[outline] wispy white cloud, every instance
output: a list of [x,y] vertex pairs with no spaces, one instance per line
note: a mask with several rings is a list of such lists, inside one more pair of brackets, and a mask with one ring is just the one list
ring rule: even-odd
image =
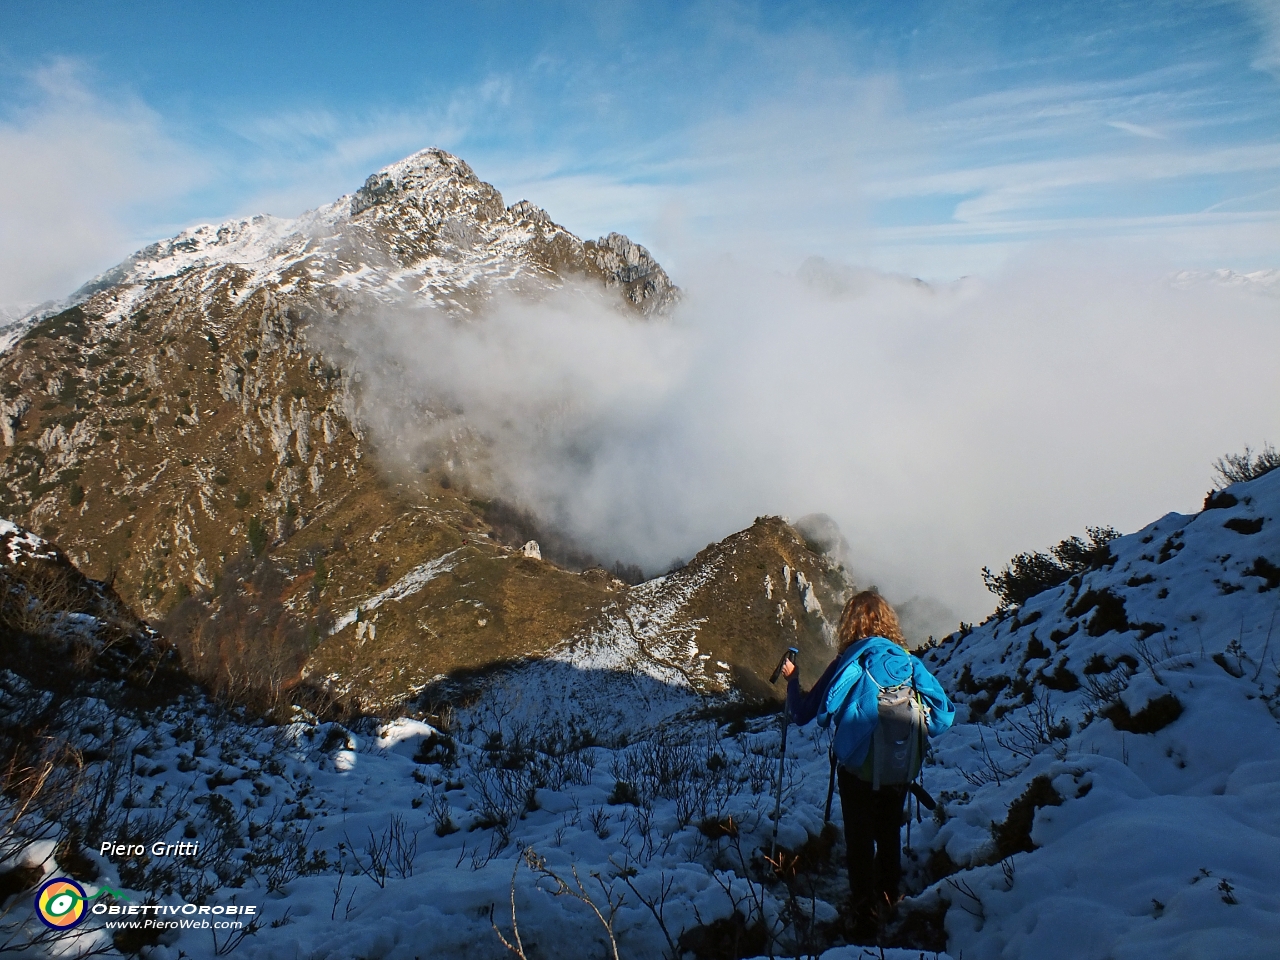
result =
[[1257,19],[1262,29],[1261,47],[1253,63],[1254,68],[1269,72],[1280,78],[1280,0],[1244,0],[1245,5]]
[[[496,157],[492,167],[482,149],[473,163],[552,211],[573,210],[569,225],[627,229],[679,261],[692,248],[771,250],[795,262],[815,250],[901,269],[908,252],[894,238],[895,227],[930,243],[909,246],[922,260],[905,268],[934,278],[991,266],[994,248],[977,250],[980,239],[1003,237],[1001,255],[1025,240],[1104,233],[1124,221],[1129,232],[1201,266],[1226,264],[1254,265],[1268,247],[1256,244],[1256,223],[1275,223],[1265,203],[1251,211],[1245,198],[1263,195],[1280,170],[1280,143],[1258,119],[1254,102],[1235,102],[1218,86],[1208,62],[1175,62],[1124,75],[1088,81],[1045,83],[1032,78],[973,95],[921,101],[906,90],[902,72],[859,74],[837,57],[818,56],[814,72],[786,38],[755,36],[776,75],[768,94],[742,100],[644,144],[630,143],[592,153],[589,164],[571,152],[562,167],[551,156]],[[1232,192],[1241,220],[1203,219],[1206,180]],[[939,254],[943,246],[963,241],[967,248]],[[1193,241],[1197,227],[1205,228],[1199,249]]]
[[202,157],[170,136],[162,119],[139,100],[118,94],[107,96],[96,89],[83,67],[71,60],[57,60],[27,75],[23,103],[13,104],[0,116],[0,264],[0,305],[28,305],[65,295],[95,273],[119,261],[139,245],[138,227],[163,217],[166,205],[208,177],[210,170]]
[[1150,139],[1164,140],[1168,139],[1167,135],[1156,130],[1150,127],[1119,120],[1107,121],[1107,125],[1120,130],[1142,137]]
[[[757,8],[706,6],[684,13],[679,27],[699,44],[568,52],[547,44],[479,79],[357,106],[327,102],[270,113],[228,113],[201,155],[216,184],[196,216],[205,219],[261,212],[290,216],[349,192],[380,166],[431,144],[457,152],[511,201],[528,198],[582,236],[625,231],[676,267],[710,250],[763,253],[794,263],[815,252],[940,279],[989,268],[1024,242],[1122,229],[1190,258],[1186,266],[1255,266],[1269,245],[1256,243],[1257,224],[1267,223],[1280,161],[1275,112],[1261,96],[1236,98],[1219,75],[1221,48],[1196,46],[1072,80],[1073,57],[1098,56],[1106,35],[1067,38],[1069,48],[981,49],[919,64],[880,51],[818,21],[765,26]],[[164,137],[164,125],[138,103],[97,111],[96,122],[127,115],[151,136]],[[1254,3],[1266,23],[1277,5]]]
[[433,100],[392,102],[355,111],[324,108],[228,116],[222,121],[230,135],[249,149],[234,150],[223,144],[220,160],[227,183],[223,193],[233,198],[234,208],[222,211],[223,215],[267,212],[281,216],[293,216],[356,189],[368,175],[387,164],[431,145],[454,150],[467,159],[467,152],[458,147],[495,117],[509,112],[513,95],[513,78],[504,74],[491,74],[475,84],[458,86],[446,96]]

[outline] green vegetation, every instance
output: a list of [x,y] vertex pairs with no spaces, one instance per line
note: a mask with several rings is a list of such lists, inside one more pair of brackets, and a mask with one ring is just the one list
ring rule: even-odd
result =
[[249,520],[247,531],[247,536],[253,557],[260,556],[265,550],[269,541],[268,533],[265,527],[256,516]]
[[1113,527],[1086,527],[1088,542],[1075,536],[1063,540],[1048,553],[1038,552],[1017,554],[998,575],[985,566],[982,571],[983,581],[987,588],[999,598],[997,613],[1002,614],[1020,606],[1031,597],[1067,581],[1076,574],[1107,565],[1113,559],[1108,544],[1120,535]]
[[1006,820],[1002,823],[993,823],[991,829],[996,848],[993,861],[1002,860],[1020,852],[1029,852],[1035,849],[1031,834],[1036,810],[1046,806],[1057,806],[1063,804],[1063,798],[1053,787],[1049,776],[1042,774],[1032,779],[1027,788],[1010,806]]
[[24,339],[32,343],[36,338],[65,339],[82,343],[88,332],[86,317],[81,307],[74,306],[33,326]]
[[1130,628],[1127,618],[1124,600],[1105,588],[1098,591],[1088,590],[1065,612],[1072,618],[1078,617],[1091,610],[1095,611],[1086,629],[1088,635],[1096,637],[1112,631],[1122,632]]
[[1173,693],[1167,693],[1149,701],[1137,713],[1132,714],[1123,700],[1119,699],[1100,711],[1101,715],[1110,720],[1117,730],[1140,734],[1155,733],[1175,721],[1183,713],[1183,704]]

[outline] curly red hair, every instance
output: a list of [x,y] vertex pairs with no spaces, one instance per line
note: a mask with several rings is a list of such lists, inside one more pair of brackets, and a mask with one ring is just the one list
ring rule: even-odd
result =
[[837,633],[840,651],[844,650],[857,641],[874,636],[884,637],[906,648],[906,643],[896,613],[886,600],[875,590],[867,590],[854,595],[844,607]]

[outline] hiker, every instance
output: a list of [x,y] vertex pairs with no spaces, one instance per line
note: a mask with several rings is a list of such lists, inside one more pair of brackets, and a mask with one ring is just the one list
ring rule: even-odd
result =
[[[843,611],[838,630],[839,653],[807,695],[800,690],[798,667],[788,661],[781,669],[788,681],[787,706],[793,721],[801,726],[816,718],[823,727],[834,721],[833,752],[845,827],[854,935],[866,942],[875,937],[879,922],[890,918],[899,899],[901,830],[906,795],[922,761],[924,733],[934,737],[948,729],[954,718],[954,707],[941,687],[919,659],[908,652],[895,611],[876,591],[863,591],[849,600]],[[879,765],[872,742],[889,742],[874,735],[894,692],[912,711],[906,723],[916,723],[914,753],[895,771],[888,768],[890,750],[882,748]]]

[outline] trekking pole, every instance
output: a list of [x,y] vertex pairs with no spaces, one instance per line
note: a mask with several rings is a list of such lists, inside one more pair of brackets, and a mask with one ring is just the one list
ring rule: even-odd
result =
[[[782,719],[779,769],[770,856],[777,857],[777,840],[781,810],[787,736],[790,716],[789,707],[784,696]],[[781,675],[784,665],[789,661],[794,664],[799,649],[790,646],[778,663],[770,678],[770,683],[775,684]]]
[[836,770],[837,762],[833,747],[830,753],[830,776],[826,800],[824,816],[824,823],[829,823],[831,819],[831,811],[836,779]]

